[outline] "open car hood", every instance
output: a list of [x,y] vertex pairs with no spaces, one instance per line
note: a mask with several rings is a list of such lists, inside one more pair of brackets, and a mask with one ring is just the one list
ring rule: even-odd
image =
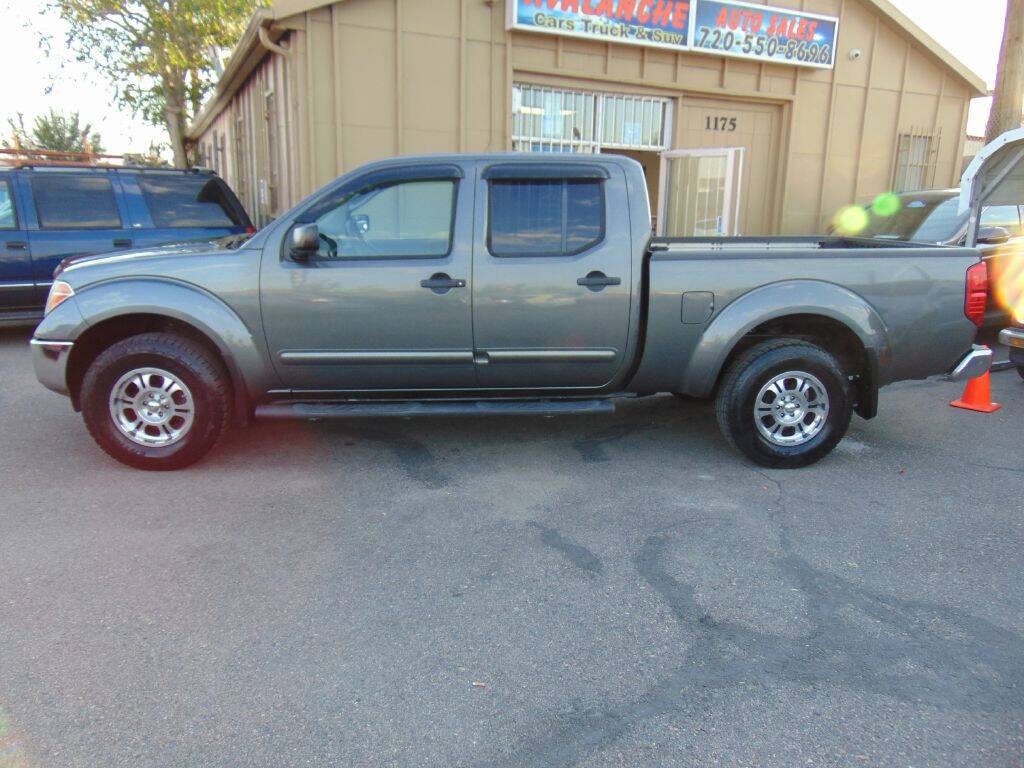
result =
[[[962,176],[959,203],[959,214],[974,210],[974,222],[982,206],[1001,205],[1017,205],[1024,202],[1024,136],[1024,127],[1006,132],[980,150]],[[976,245],[973,241],[967,245]]]

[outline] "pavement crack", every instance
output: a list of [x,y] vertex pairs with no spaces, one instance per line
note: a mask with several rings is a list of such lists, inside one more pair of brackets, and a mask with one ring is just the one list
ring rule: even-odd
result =
[[[547,736],[519,746],[502,758],[482,765],[565,766],[585,763],[587,757],[648,720],[670,713],[682,718],[698,718],[707,713],[713,692],[767,679],[817,687],[839,687],[913,704],[987,713],[1024,710],[1024,636],[947,605],[883,594],[821,570],[787,548],[776,562],[784,577],[802,593],[813,628],[807,636],[797,638],[763,631],[742,623],[713,617],[696,599],[696,587],[673,577],[665,564],[670,538],[651,535],[636,554],[633,561],[642,580],[666,603],[689,643],[682,662],[635,699],[558,715],[547,724]],[[780,483],[765,475],[780,491],[780,514],[785,501]],[[867,616],[875,622],[867,626],[859,617]]]

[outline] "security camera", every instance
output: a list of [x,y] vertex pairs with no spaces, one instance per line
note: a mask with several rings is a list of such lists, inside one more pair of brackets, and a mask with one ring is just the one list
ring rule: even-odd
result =
[[854,49],[849,52],[849,57],[851,61],[855,61],[862,57],[863,53],[860,49]]

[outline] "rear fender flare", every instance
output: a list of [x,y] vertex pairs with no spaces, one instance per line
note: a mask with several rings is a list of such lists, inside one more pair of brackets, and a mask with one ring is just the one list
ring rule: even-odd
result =
[[883,371],[889,364],[891,345],[886,327],[877,311],[864,299],[852,291],[836,284],[813,280],[791,280],[759,287],[734,300],[713,320],[702,336],[685,369],[679,391],[692,396],[707,397],[712,394],[728,357],[742,339],[755,328],[769,321],[793,315],[815,315],[836,321],[844,325],[858,337],[865,349],[868,362],[871,390],[875,389]]

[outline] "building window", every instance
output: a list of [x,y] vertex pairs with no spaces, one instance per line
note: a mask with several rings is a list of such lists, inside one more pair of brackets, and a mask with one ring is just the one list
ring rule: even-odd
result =
[[278,210],[278,195],[279,185],[277,123],[275,95],[273,88],[264,91],[264,117],[265,141],[268,163],[268,173],[269,177],[267,207],[269,213],[276,214]]
[[909,132],[899,134],[893,188],[897,192],[912,192],[932,188],[934,184],[941,132],[933,134],[911,128]]
[[247,129],[241,105],[237,100],[235,106],[234,131],[234,152],[233,156],[234,164],[234,184],[236,193],[240,199],[249,202],[249,183],[247,146],[245,139]]
[[604,148],[614,148],[656,151],[668,149],[670,101],[662,98],[565,90],[516,83],[513,87],[513,148],[518,151],[565,152],[595,153]]

